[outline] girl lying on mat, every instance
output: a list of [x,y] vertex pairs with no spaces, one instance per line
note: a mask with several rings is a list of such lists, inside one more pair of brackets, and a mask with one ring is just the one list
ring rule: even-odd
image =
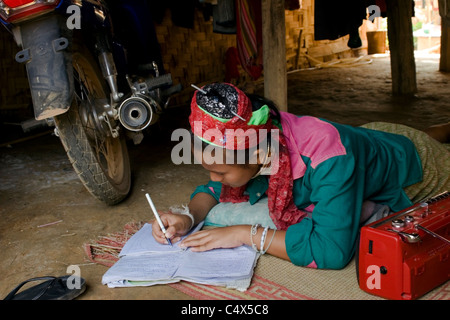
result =
[[[166,236],[176,242],[196,224],[204,220],[206,225],[213,225],[219,228],[207,228],[188,237],[180,244],[196,251],[234,247],[246,244],[263,253],[267,252],[301,266],[336,269],[343,268],[350,260],[355,250],[360,227],[450,188],[450,153],[443,145],[422,132],[405,126],[385,123],[373,123],[360,127],[352,127],[309,116],[300,116],[278,111],[272,102],[261,97],[245,94],[231,84],[217,83],[205,86],[195,92],[192,100],[190,120],[195,157],[210,174],[211,181],[206,185],[197,187],[191,198],[186,214],[162,214],[161,218],[167,230]],[[166,239],[157,224],[153,224],[153,235],[160,243],[166,243]]]

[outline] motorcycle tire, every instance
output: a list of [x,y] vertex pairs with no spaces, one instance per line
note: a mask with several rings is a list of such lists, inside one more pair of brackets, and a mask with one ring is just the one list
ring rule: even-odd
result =
[[123,132],[119,130],[119,137],[114,138],[110,135],[106,135],[98,130],[93,122],[93,117],[97,117],[93,103],[95,99],[106,99],[109,95],[107,87],[98,66],[89,53],[82,45],[77,47],[74,45],[73,55],[72,55],[74,71],[75,97],[71,106],[67,112],[54,118],[57,131],[65,150],[72,165],[86,189],[95,197],[108,205],[114,205],[122,201],[129,194],[131,183],[131,170],[127,147]]

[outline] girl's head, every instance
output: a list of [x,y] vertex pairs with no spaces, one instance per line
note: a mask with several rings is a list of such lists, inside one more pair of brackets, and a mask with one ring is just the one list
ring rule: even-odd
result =
[[273,123],[279,123],[279,113],[272,101],[256,95],[247,95],[233,85],[224,83],[212,83],[195,92],[191,104],[190,124],[193,135],[194,155],[211,174],[211,179],[233,187],[238,187],[244,185],[253,177],[259,174],[261,169],[268,166],[273,155],[274,139]]

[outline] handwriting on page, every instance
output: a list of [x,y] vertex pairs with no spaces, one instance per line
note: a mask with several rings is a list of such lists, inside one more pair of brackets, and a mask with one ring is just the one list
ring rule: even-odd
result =
[[252,268],[255,260],[253,254],[249,254],[250,248],[242,246],[240,247],[229,249],[219,249],[203,252],[189,252],[184,258],[189,259],[190,263],[182,263],[177,273],[181,273],[187,276],[194,274],[200,274],[205,277],[232,277],[238,275],[242,275],[243,272],[249,272]]
[[109,273],[105,274],[103,281],[105,283],[124,280],[124,274],[126,274],[126,279],[134,281],[152,281],[162,279],[169,279],[174,275],[178,267],[179,261],[179,256],[176,254],[163,255],[157,254],[152,255],[132,256],[125,256],[116,263]]
[[[167,245],[158,243],[154,238],[152,234],[152,224],[145,224],[137,233],[133,235],[131,239],[126,243],[121,252],[119,256],[134,255],[139,255],[144,253],[153,252],[176,252],[185,250],[179,247],[180,242],[178,242],[172,246]],[[199,230],[204,223],[200,224],[189,233],[190,234]],[[187,235],[181,238],[184,239]]]

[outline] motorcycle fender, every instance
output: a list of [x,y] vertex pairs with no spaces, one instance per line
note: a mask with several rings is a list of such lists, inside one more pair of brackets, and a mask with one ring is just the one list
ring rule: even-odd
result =
[[16,61],[26,63],[26,67],[36,119],[41,120],[59,115],[67,111],[71,104],[74,90],[73,77],[73,69],[70,50],[70,32],[64,30],[61,26],[62,24],[58,16],[54,15],[21,25],[20,30],[21,42],[24,49],[16,54]]

